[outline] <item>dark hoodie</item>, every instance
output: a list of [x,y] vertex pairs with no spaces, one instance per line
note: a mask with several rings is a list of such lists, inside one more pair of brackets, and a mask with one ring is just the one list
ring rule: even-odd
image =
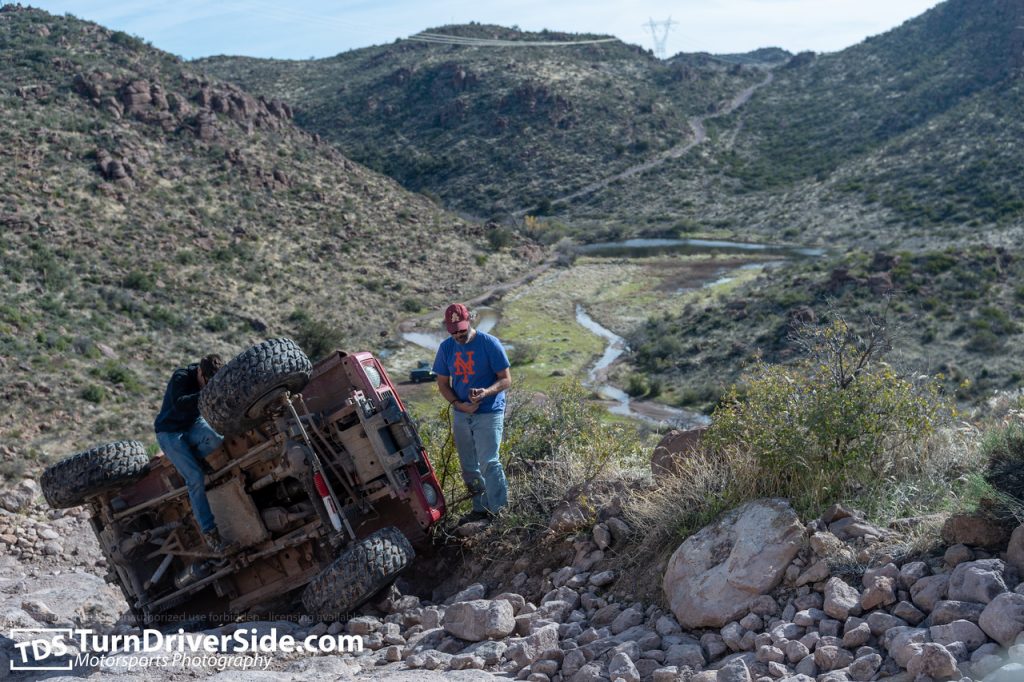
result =
[[199,364],[192,364],[185,368],[179,368],[174,371],[166,389],[161,409],[154,423],[154,428],[156,433],[187,431],[200,417],[198,406],[200,387],[198,378]]

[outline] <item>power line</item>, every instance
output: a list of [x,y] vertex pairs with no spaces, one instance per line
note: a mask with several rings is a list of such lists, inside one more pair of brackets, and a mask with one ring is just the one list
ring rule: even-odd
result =
[[574,41],[528,41],[493,39],[477,38],[422,32],[407,38],[411,41],[439,44],[471,46],[494,47],[550,46],[555,47],[618,42],[618,38],[610,38]]
[[660,59],[665,59],[667,37],[670,30],[673,25],[678,25],[678,22],[674,22],[670,16],[666,21],[656,22],[650,17],[648,23],[642,26],[648,28],[652,36],[654,43],[654,48],[655,56]]

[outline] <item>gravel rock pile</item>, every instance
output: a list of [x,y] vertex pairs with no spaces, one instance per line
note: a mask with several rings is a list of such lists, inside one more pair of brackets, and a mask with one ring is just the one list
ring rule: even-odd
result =
[[[664,575],[667,608],[630,600],[618,588],[631,580],[598,560],[627,546],[628,529],[618,519],[579,529],[578,550],[568,565],[529,574],[528,561],[515,562],[523,570],[501,584],[474,583],[449,596],[435,592],[431,600],[394,591],[347,622],[314,622],[306,615],[290,621],[232,623],[206,633],[229,633],[241,627],[296,636],[349,634],[361,636],[365,649],[361,654],[277,654],[258,676],[264,680],[353,679],[422,680],[520,679],[535,682],[739,682],[881,680],[916,682],[955,680],[1006,682],[1024,680],[1024,588],[1017,563],[1024,554],[1024,530],[1014,534],[1005,553],[955,543],[941,557],[901,562],[871,549],[890,533],[837,506],[807,525],[800,522],[784,500],[762,500],[742,506],[684,541]],[[18,510],[0,509],[0,628],[49,627],[91,627],[98,632],[125,633],[133,630],[121,592],[104,582],[105,567],[83,509],[52,512],[41,503],[30,480],[0,491],[0,499]],[[216,680],[251,679],[253,671],[208,671]],[[185,670],[146,670],[146,679],[177,679]],[[0,638],[0,664],[6,673],[14,641]],[[74,670],[74,679],[107,677],[106,670]]]

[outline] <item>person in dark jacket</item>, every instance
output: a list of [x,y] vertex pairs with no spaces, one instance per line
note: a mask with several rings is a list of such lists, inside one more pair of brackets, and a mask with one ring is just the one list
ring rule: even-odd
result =
[[185,480],[193,512],[205,540],[213,551],[224,554],[235,548],[221,538],[206,494],[203,469],[201,461],[220,446],[223,439],[205,420],[200,414],[198,406],[200,391],[224,364],[219,354],[209,354],[198,363],[174,371],[166,389],[161,409],[154,423],[157,440],[162,450]]

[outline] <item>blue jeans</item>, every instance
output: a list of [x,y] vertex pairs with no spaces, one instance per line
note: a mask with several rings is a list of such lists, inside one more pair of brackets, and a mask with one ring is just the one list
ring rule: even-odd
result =
[[499,457],[499,451],[503,430],[503,412],[487,413],[483,414],[455,412],[453,419],[453,435],[456,449],[458,453],[463,477],[469,492],[473,493],[472,506],[474,512],[497,512],[507,504],[508,484]]
[[193,512],[202,532],[208,532],[216,528],[215,520],[208,501],[205,488],[204,473],[199,461],[221,445],[223,439],[201,416],[187,431],[156,433],[157,440],[162,450],[185,480]]

